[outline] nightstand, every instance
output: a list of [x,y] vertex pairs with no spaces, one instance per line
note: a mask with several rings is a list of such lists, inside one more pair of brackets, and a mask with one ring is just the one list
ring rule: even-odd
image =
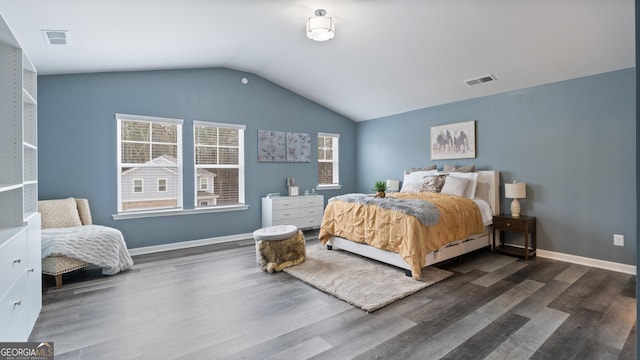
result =
[[[493,251],[497,252],[524,257],[525,261],[530,256],[535,256],[536,252],[536,217],[528,216],[523,216],[515,217],[505,214],[493,216]],[[504,232],[510,232],[523,234],[524,238],[524,247],[516,246],[504,242]],[[496,232],[500,231],[500,243],[496,245]]]

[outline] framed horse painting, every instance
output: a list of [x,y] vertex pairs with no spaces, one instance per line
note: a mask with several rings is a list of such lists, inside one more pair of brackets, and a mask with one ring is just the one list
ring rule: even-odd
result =
[[430,128],[430,144],[431,160],[476,158],[476,120],[435,126]]

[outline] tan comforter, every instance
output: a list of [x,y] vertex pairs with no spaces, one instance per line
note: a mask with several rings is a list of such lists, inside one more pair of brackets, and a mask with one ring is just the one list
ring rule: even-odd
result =
[[456,196],[437,193],[424,192],[426,193],[398,193],[389,195],[401,199],[419,198],[429,201],[438,207],[440,211],[440,221],[434,226],[425,226],[415,217],[393,210],[386,210],[374,205],[368,205],[339,201],[330,201],[326,207],[318,239],[324,244],[333,236],[341,237],[353,241],[400,254],[405,261],[411,266],[413,278],[418,278],[425,264],[426,254],[435,251],[450,242],[467,238],[469,235],[482,233],[484,229],[480,212],[477,206],[473,200]]

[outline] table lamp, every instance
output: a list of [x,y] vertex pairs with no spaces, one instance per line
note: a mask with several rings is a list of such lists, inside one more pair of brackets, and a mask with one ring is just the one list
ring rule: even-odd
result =
[[514,183],[505,183],[505,198],[513,198],[511,205],[511,215],[514,217],[520,217],[520,204],[518,199],[522,199],[526,198],[526,183],[517,183],[514,179]]

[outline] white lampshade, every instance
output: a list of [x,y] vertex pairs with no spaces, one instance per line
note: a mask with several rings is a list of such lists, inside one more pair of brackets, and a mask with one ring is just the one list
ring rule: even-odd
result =
[[505,198],[513,198],[511,205],[511,212],[513,217],[520,217],[520,205],[518,199],[522,199],[526,198],[526,183],[518,183],[514,181],[514,183],[505,183]]
[[524,183],[517,183],[513,182],[515,183],[506,183],[505,186],[505,197],[508,198],[517,199],[521,199],[526,198],[526,184]]
[[307,20],[306,29],[306,34],[308,38],[317,41],[324,41],[331,40],[335,35],[335,23],[331,17],[325,17],[326,11],[322,9],[315,10],[315,16],[311,17]]

